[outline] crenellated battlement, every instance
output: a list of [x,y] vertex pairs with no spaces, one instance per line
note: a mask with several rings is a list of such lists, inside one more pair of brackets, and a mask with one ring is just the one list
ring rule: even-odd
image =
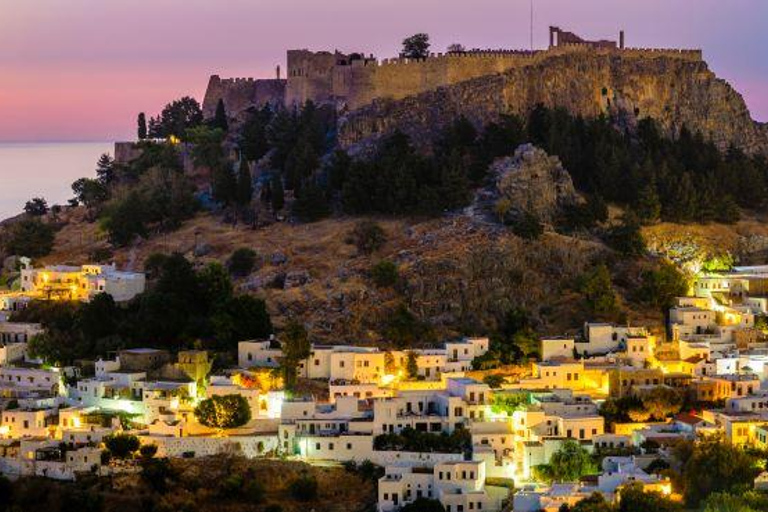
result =
[[626,48],[624,31],[620,32],[618,41],[604,40],[590,41],[556,27],[550,27],[550,45],[546,50],[498,49],[474,49],[460,52],[434,53],[425,58],[417,59],[398,57],[379,60],[361,52],[347,54],[335,51],[288,50],[287,55],[287,80],[279,80],[280,72],[278,67],[276,79],[232,78],[222,79],[217,76],[211,77],[204,109],[207,116],[213,115],[217,99],[223,99],[228,108],[235,112],[252,103],[253,98],[274,100],[276,94],[283,94],[285,105],[302,104],[309,100],[319,104],[331,104],[341,109],[353,110],[369,104],[377,99],[400,99],[484,76],[491,76],[528,66],[544,64],[549,59],[566,55],[586,54],[631,59],[650,59],[667,58],[689,62],[703,61],[702,50],[695,49]]

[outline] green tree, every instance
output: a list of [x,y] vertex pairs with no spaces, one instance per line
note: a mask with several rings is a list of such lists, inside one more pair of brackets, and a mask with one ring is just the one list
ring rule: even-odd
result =
[[187,131],[200,125],[203,120],[203,115],[199,104],[194,98],[186,96],[167,104],[162,111],[159,118],[156,122],[156,133],[152,136],[163,137],[169,137],[174,136],[187,141]]
[[249,116],[246,120],[241,131],[239,144],[245,159],[249,161],[258,161],[266,155],[270,148],[270,144],[267,138],[267,127],[272,119],[273,113],[269,105],[265,105],[262,109],[251,112]]
[[331,214],[328,201],[322,188],[313,182],[311,182],[301,187],[296,199],[293,204],[293,214],[303,222],[315,222]]
[[618,307],[616,293],[614,290],[610,273],[606,265],[602,263],[581,277],[578,287],[580,292],[584,295],[586,302],[592,314],[609,316],[616,313]]
[[434,334],[428,325],[422,322],[410,311],[406,305],[401,303],[395,309],[389,316],[384,327],[384,334],[395,346],[403,348],[416,345],[419,341],[426,341],[432,338]]
[[609,246],[626,256],[642,256],[646,250],[645,242],[641,232],[640,224],[634,215],[625,215],[621,224],[610,229],[607,235],[607,241]]
[[639,191],[635,207],[635,211],[640,221],[646,224],[652,224],[658,222],[661,216],[661,202],[655,181],[650,181],[643,186]]
[[290,493],[293,498],[300,501],[311,501],[317,498],[318,490],[318,483],[316,478],[312,475],[308,473],[304,473],[291,482],[288,487]]
[[352,162],[352,160],[347,152],[342,150],[336,150],[331,156],[327,169],[328,178],[331,189],[341,191],[348,177]]
[[144,112],[138,113],[137,122],[137,136],[140,141],[147,139],[148,134],[146,117]]
[[429,47],[430,49],[429,35],[425,33],[418,33],[404,39],[402,43],[402,47],[401,57],[412,59],[426,59],[429,55]]
[[694,445],[690,457],[684,462],[681,480],[686,504],[691,507],[696,507],[709,495],[716,492],[724,492],[737,491],[752,486],[754,478],[759,472],[755,458],[740,447],[731,444],[721,439],[704,439]]
[[200,423],[208,427],[217,429],[220,432],[226,429],[238,428],[248,423],[251,419],[251,411],[250,406],[246,398],[239,394],[231,394],[227,395],[215,395],[208,399],[202,400],[194,410],[195,416]]
[[683,508],[677,503],[657,492],[649,491],[644,491],[641,484],[633,484],[625,487],[620,491],[620,498],[618,512],[635,512],[642,511],[665,512],[679,512]]
[[241,159],[238,172],[237,181],[237,190],[236,195],[237,202],[241,205],[248,205],[251,201],[253,193],[253,185],[250,170],[247,162],[245,159]]
[[109,192],[105,185],[98,180],[86,178],[81,178],[72,183],[71,187],[77,201],[89,209],[94,208],[104,202],[109,198]]
[[483,382],[493,389],[499,389],[505,383],[505,379],[502,375],[494,374],[490,374],[483,377]]
[[201,125],[188,130],[188,139],[193,145],[191,155],[196,166],[212,169],[217,169],[226,166],[226,160],[222,144],[224,139],[225,133],[221,128],[211,127]]
[[418,366],[418,355],[413,351],[407,351],[406,369],[406,373],[409,379],[414,379],[418,378],[419,367]]
[[561,446],[552,456],[549,463],[546,468],[542,468],[542,476],[549,481],[558,482],[577,482],[583,476],[596,473],[597,468],[588,451],[583,448],[577,441],[571,439],[564,441]]
[[311,345],[306,328],[295,320],[290,320],[285,327],[281,336],[281,341],[283,354],[283,358],[281,363],[286,387],[291,390],[296,385],[298,364],[303,360],[309,357],[311,350]]
[[281,177],[276,174],[272,176],[271,185],[271,205],[274,212],[282,210],[285,204],[283,183]]
[[242,295],[232,298],[226,302],[221,304],[221,308],[212,316],[211,320],[216,338],[219,342],[218,348],[228,350],[233,347],[236,342],[246,340],[265,338],[272,334],[273,325],[264,300],[248,295]]
[[251,249],[246,247],[242,247],[234,251],[229,258],[227,262],[227,267],[232,275],[236,277],[243,277],[249,275],[253,270],[256,265],[257,259],[257,253]]
[[355,245],[360,254],[371,254],[381,249],[387,240],[386,233],[382,227],[375,222],[366,220],[357,223],[349,236],[350,241]]
[[671,263],[667,262],[661,262],[657,268],[645,271],[642,275],[642,284],[639,291],[641,299],[651,305],[659,308],[664,312],[674,305],[676,297],[684,296],[688,293],[689,285],[687,277]]
[[24,212],[29,215],[35,217],[39,217],[44,216],[48,211],[48,207],[47,202],[44,198],[36,197],[26,202],[24,208]]
[[768,510],[768,494],[753,491],[744,493],[732,494],[721,492],[716,492],[709,495],[705,500],[703,512],[758,512]]
[[589,496],[579,501],[572,507],[566,507],[565,511],[561,508],[560,512],[615,512],[615,509],[611,503],[607,502],[603,494],[598,492],[594,492]]
[[679,392],[673,388],[661,386],[657,386],[646,393],[642,398],[642,403],[646,411],[654,418],[659,421],[663,421],[669,416],[679,413],[683,405],[683,398]]
[[98,181],[104,185],[107,186],[114,182],[115,178],[115,164],[113,159],[109,154],[103,153],[97,162],[96,173]]
[[397,283],[399,276],[398,268],[396,264],[387,260],[382,260],[375,264],[371,269],[370,274],[372,280],[377,287],[392,287]]
[[211,127],[220,129],[224,132],[227,132],[229,130],[229,126],[226,109],[224,102],[222,98],[220,98],[217,103],[214,117],[211,123]]
[[445,512],[445,509],[440,501],[435,499],[426,498],[418,498],[412,502],[406,504],[400,508],[401,512]]
[[315,149],[309,140],[303,138],[298,141],[289,154],[286,160],[284,176],[286,189],[295,191],[300,190],[302,185],[319,167],[319,159]]
[[158,450],[158,446],[155,444],[143,444],[139,450],[140,454],[143,459],[152,459],[156,454]]
[[38,218],[28,218],[11,224],[8,235],[4,243],[5,247],[6,253],[13,255],[26,256],[32,258],[37,258],[45,256],[51,252],[54,246],[55,234],[54,228],[50,225],[43,222]]
[[128,434],[117,433],[106,437],[104,441],[106,447],[113,456],[122,459],[130,458],[140,447],[140,441],[136,436]]
[[544,228],[537,216],[533,212],[525,211],[512,225],[512,231],[518,236],[526,240],[536,240],[543,234]]

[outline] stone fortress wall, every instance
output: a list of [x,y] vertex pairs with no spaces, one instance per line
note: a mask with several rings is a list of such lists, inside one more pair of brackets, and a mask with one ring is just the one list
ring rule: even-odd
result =
[[381,60],[359,53],[345,54],[338,52],[314,52],[306,50],[289,50],[287,54],[287,80],[276,79],[270,80],[240,79],[222,79],[215,75],[210,79],[203,106],[205,117],[213,117],[218,99],[223,99],[230,115],[236,115],[252,105],[283,103],[287,106],[298,105],[311,101],[320,104],[333,104],[343,111],[355,110],[379,100],[397,100],[482,77],[496,75],[512,70],[542,63],[554,56],[573,54],[592,53],[615,56],[625,59],[647,59],[668,58],[693,62],[702,62],[702,50],[625,48],[623,31],[619,41],[588,41],[556,27],[550,27],[550,48],[539,51],[513,50],[473,50],[459,53],[433,54],[427,59],[394,58]]
[[209,119],[214,116],[219,99],[224,101],[225,107],[230,114],[236,115],[252,106],[258,106],[266,104],[277,105],[282,105],[284,101],[286,84],[286,80],[280,78],[270,79],[236,78],[221,79],[217,74],[210,77],[202,107],[204,116]]
[[313,53],[306,50],[293,50],[288,52],[288,82],[285,105],[301,104],[307,101],[319,103],[335,102],[344,109],[354,110],[372,103],[376,99],[400,99],[481,77],[499,74],[518,68],[542,63],[553,56],[588,52],[615,55],[622,58],[637,59],[653,59],[664,57],[696,62],[703,60],[702,50],[624,48],[622,31],[619,43],[612,41],[586,41],[556,27],[550,27],[551,43],[549,49],[541,51],[509,50],[474,50],[460,53],[434,54],[425,59],[394,58],[378,61],[372,56],[367,58],[357,54],[348,55],[326,52]]

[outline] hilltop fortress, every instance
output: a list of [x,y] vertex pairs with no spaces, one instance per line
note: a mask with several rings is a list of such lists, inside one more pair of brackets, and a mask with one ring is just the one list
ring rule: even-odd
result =
[[617,40],[588,41],[557,27],[550,27],[549,49],[537,51],[513,50],[476,50],[433,54],[424,59],[401,58],[378,60],[372,55],[291,50],[287,51],[287,77],[281,79],[279,66],[276,78],[267,80],[246,78],[222,79],[215,75],[210,78],[203,105],[205,116],[212,117],[219,99],[223,100],[229,116],[236,117],[249,108],[266,104],[293,106],[307,102],[335,106],[341,115],[339,136],[341,144],[348,147],[399,128],[412,136],[416,142],[426,142],[435,130],[461,114],[480,125],[506,113],[524,114],[540,102],[551,107],[561,106],[588,118],[602,114],[617,115],[629,123],[646,116],[655,117],[672,135],[685,125],[714,141],[723,149],[733,143],[751,153],[768,153],[768,128],[752,120],[741,96],[709,70],[700,50],[627,48],[623,31]]

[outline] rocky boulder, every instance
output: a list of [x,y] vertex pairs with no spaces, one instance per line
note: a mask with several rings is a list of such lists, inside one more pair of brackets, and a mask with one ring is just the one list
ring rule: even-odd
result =
[[551,223],[562,208],[577,203],[580,199],[574,187],[571,176],[564,168],[558,157],[548,155],[545,151],[530,144],[519,146],[514,156],[498,159],[491,165],[490,173],[494,180],[497,212],[501,217],[514,216],[526,212],[534,214],[540,221]]

